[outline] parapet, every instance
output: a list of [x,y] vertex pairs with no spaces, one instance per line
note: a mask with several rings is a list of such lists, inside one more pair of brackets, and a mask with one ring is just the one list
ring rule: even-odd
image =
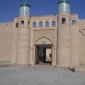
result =
[[0,28],[4,27],[5,28],[9,28],[13,26],[13,22],[2,22],[4,23],[0,23]]
[[78,18],[78,14],[71,14],[71,17],[74,18]]
[[2,22],[4,23],[0,23],[0,25],[6,25],[13,24],[13,22]]
[[44,18],[56,18],[58,16],[54,15],[45,15],[43,16],[31,16],[31,18],[37,18],[35,19]]
[[79,21],[85,22],[85,19],[79,19]]

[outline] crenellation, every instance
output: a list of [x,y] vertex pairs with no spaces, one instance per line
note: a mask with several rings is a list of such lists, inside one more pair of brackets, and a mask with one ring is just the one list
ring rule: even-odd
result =
[[76,13],[71,13],[71,16],[78,16],[77,12],[76,14],[74,14]]
[[79,19],[79,21],[84,22],[85,22],[85,19]]
[[11,24],[14,22],[4,22],[0,23],[0,25],[4,25]]
[[78,14],[71,14],[71,18],[78,18]]
[[4,29],[2,28],[4,28],[8,29],[6,28],[13,28],[13,22],[2,22],[4,23],[0,23],[0,28]]
[[44,16],[33,16],[30,18],[42,18],[51,17],[49,18],[53,17],[57,17],[54,15],[46,15]]

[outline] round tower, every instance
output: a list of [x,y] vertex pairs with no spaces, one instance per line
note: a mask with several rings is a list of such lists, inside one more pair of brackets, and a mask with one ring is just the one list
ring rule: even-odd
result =
[[26,16],[30,16],[30,10],[31,6],[28,2],[24,1],[26,2],[22,2],[20,5],[19,11],[20,10],[19,16],[21,17]]
[[59,0],[58,3],[58,65],[60,66],[69,67],[70,63],[70,59],[71,55],[70,57],[71,53],[69,52],[71,52],[70,48],[71,50],[71,45],[70,30],[70,1],[68,0]]
[[20,16],[17,20],[16,22],[18,23],[17,30],[18,28],[17,35],[17,64],[24,64],[28,65],[30,61],[30,25],[29,27],[30,21],[30,3],[29,5],[26,1],[26,3],[22,3],[20,6]]

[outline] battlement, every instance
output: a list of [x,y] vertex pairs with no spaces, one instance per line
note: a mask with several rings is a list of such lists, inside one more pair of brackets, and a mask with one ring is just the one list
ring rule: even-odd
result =
[[78,14],[71,14],[71,17],[74,18],[78,18]]
[[17,17],[13,20],[16,21],[20,19],[25,19],[30,18],[32,22],[33,21],[37,20],[35,21],[39,20],[43,21],[41,20],[55,20],[56,22],[57,18],[57,15],[44,15],[42,16],[36,16],[24,17]]
[[71,16],[78,16],[78,14],[72,13]]
[[56,18],[57,15],[46,15],[42,16],[31,16],[31,18],[49,18],[47,17],[51,18],[54,17],[52,18]]
[[85,19],[79,19],[79,21],[85,22]]
[[1,29],[6,28],[7,29],[8,28],[12,28],[13,26],[13,22],[7,22],[9,23],[6,22],[2,22],[4,23],[0,23],[0,28],[3,28]]
[[13,22],[2,22],[4,23],[0,23],[0,26],[7,26],[13,24]]

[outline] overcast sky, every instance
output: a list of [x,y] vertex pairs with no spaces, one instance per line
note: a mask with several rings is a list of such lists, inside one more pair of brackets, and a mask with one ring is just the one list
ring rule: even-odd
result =
[[[52,14],[56,15],[57,13],[58,6],[57,3],[58,5],[58,0],[25,0],[25,1],[28,1],[31,5],[31,16],[35,16],[48,15]],[[0,0],[1,1],[0,4],[0,22],[8,22],[13,21],[13,19],[19,15],[19,4],[23,1],[24,1],[24,0],[4,0]],[[75,13],[79,14],[79,18],[85,18],[85,0],[70,0],[71,4],[71,13],[74,13],[77,14]]]

